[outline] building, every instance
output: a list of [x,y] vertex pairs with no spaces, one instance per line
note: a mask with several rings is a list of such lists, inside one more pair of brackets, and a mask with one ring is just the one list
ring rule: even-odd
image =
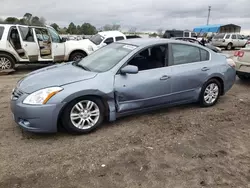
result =
[[217,33],[240,33],[241,29],[241,27],[233,24],[221,25],[223,24],[217,24],[215,25],[206,25],[197,27],[193,29],[194,32],[199,33],[210,33],[208,32]]

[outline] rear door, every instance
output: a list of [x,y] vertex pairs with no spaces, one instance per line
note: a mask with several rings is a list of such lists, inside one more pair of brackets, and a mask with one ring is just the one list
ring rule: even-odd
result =
[[232,34],[231,36],[232,42],[234,47],[238,47],[240,45],[238,40],[236,34]]
[[22,48],[25,52],[25,54],[28,58],[30,62],[37,62],[38,60],[39,54],[40,52],[38,44],[36,43],[34,33],[32,28],[28,26],[17,26],[18,30],[21,36],[21,44]]
[[180,103],[188,101],[193,101],[197,100],[200,92],[200,89],[207,78],[208,77],[208,73],[210,69],[209,60],[210,56],[209,52],[201,48],[191,45],[185,44],[171,43],[171,51],[170,55],[169,64],[171,68],[172,80],[172,95],[171,99],[173,103]]

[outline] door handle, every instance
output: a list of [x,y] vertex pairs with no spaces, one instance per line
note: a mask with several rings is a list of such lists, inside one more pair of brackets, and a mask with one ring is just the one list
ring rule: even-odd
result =
[[205,71],[209,70],[209,68],[208,67],[204,67],[200,70]]
[[170,76],[164,75],[159,79],[162,80],[166,80],[170,78]]
[[29,45],[26,44],[23,46],[27,47]]

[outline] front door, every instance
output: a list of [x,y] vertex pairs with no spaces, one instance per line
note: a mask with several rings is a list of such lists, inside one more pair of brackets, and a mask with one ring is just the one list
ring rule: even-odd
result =
[[[166,66],[167,58],[164,57],[167,50],[166,45],[162,45],[161,48],[157,48],[158,52],[162,51],[163,56],[158,55],[158,60],[153,49],[150,50],[146,49],[140,53],[140,58],[136,59],[136,55],[128,64],[133,65],[138,67],[139,71],[137,74],[125,74],[127,75],[119,74],[115,75],[115,80],[114,87],[118,113],[122,113],[139,109],[144,109],[149,107],[153,107],[162,105],[170,103],[169,96],[171,93],[171,84],[172,80],[171,75],[171,69]],[[159,64],[155,67],[154,64]]]
[[171,44],[172,53],[171,58],[169,63],[171,68],[172,76],[172,95],[171,99],[173,103],[183,103],[197,100],[199,96],[200,90],[203,84],[207,78],[210,69],[209,56],[209,52],[201,48],[200,48],[186,44]]
[[50,28],[48,28],[48,31],[51,37],[52,43],[52,53],[54,62],[59,62],[64,61],[65,57],[65,42],[63,42],[58,34],[54,29]]
[[37,42],[36,44],[34,33],[32,28],[27,26],[18,26],[18,30],[21,36],[20,38],[22,49],[24,50],[25,54],[28,58],[30,62],[36,62],[38,61],[39,53],[39,48]]

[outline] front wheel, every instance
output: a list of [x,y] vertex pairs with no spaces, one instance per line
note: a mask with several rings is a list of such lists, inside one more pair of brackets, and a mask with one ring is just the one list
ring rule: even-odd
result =
[[66,130],[72,133],[82,134],[87,133],[88,133],[94,130],[102,124],[104,117],[104,106],[101,100],[97,98],[91,97],[85,97],[76,100],[72,102],[67,106],[62,115],[62,123]]
[[221,90],[221,85],[219,81],[215,79],[212,79],[207,82],[206,82],[202,88],[200,95],[200,102],[201,106],[205,107],[209,107],[215,105],[218,100],[220,96]]
[[88,55],[84,54],[86,53],[80,52],[74,52],[70,55],[69,60],[72,61],[79,61]]

